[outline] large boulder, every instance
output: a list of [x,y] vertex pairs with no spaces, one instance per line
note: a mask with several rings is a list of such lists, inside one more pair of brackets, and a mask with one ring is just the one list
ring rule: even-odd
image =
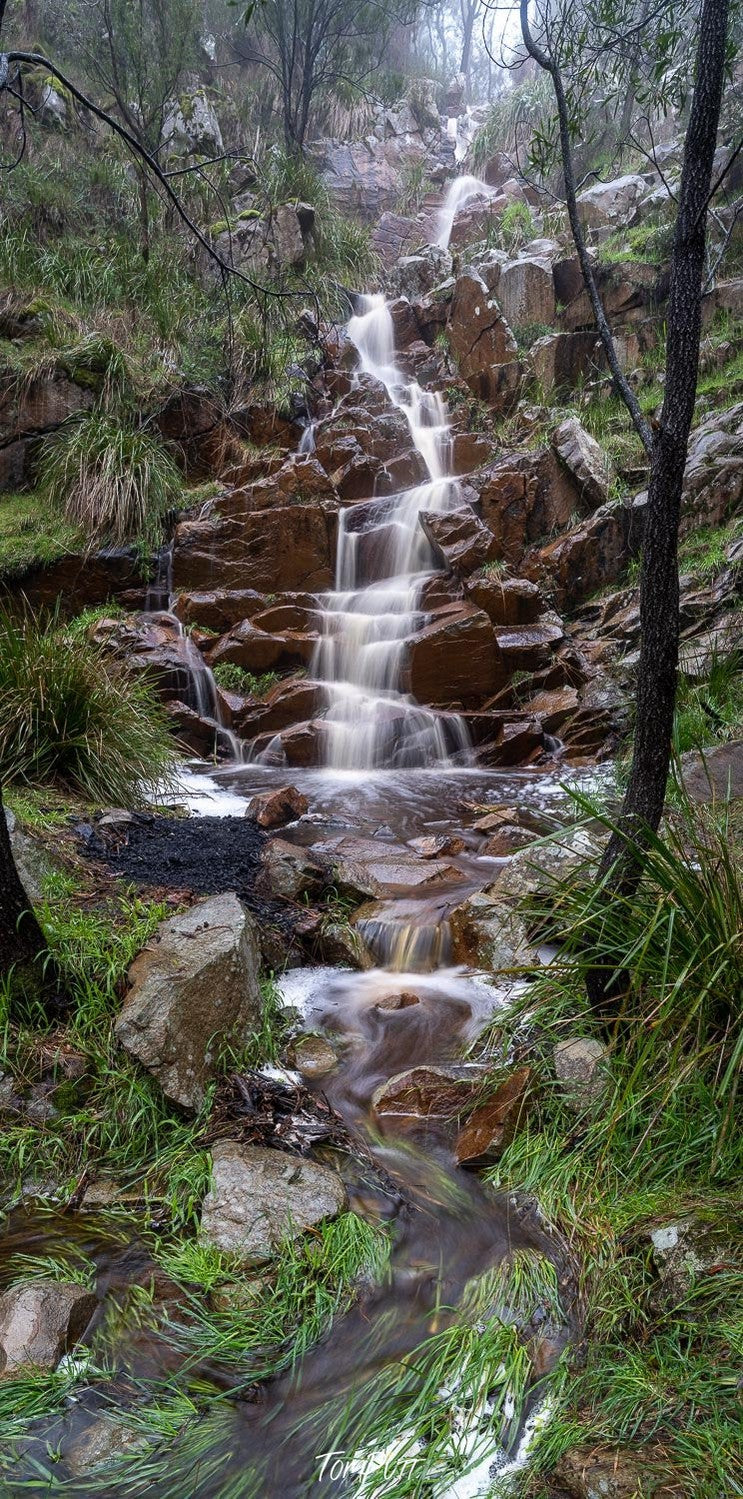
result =
[[261,1014],[258,926],[233,893],[224,893],[196,903],[190,910],[163,923],[155,939],[137,956],[129,971],[129,988],[114,1030],[118,1040],[156,1079],[167,1097],[184,1108],[198,1109],[203,1101],[206,1087],[215,1070],[220,1042],[230,1041],[238,1046],[246,1044]]
[[511,328],[518,328],[537,325],[551,327],[555,318],[555,294],[552,270],[549,261],[540,257],[524,255],[503,265],[499,274],[497,296],[503,314]]
[[481,277],[474,272],[465,272],[457,278],[452,299],[448,329],[451,349],[462,377],[475,395],[499,409],[505,409],[513,403],[518,387],[520,373],[516,341],[496,302]]
[[40,1279],[15,1284],[0,1297],[0,1376],[5,1378],[35,1369],[54,1370],[62,1357],[83,1335],[97,1306],[97,1299],[94,1293],[79,1284]]
[[332,587],[335,517],[319,504],[301,503],[271,510],[250,512],[242,517],[223,520],[216,517],[181,522],[176,528],[173,551],[173,586],[176,591],[203,590],[217,585],[220,589],[255,589],[264,593],[277,593],[287,590],[320,590]]
[[640,204],[647,192],[647,184],[644,178],[638,174],[628,174],[607,183],[597,183],[581,192],[577,197],[578,211],[584,227],[593,229],[630,227],[637,219]]
[[701,526],[714,528],[723,524],[736,510],[743,496],[743,404],[739,403],[727,410],[715,413],[693,430],[690,438],[684,480],[681,529],[683,536]]
[[431,292],[451,275],[452,267],[452,257],[449,251],[438,245],[429,245],[418,250],[415,255],[404,256],[399,259],[392,274],[392,285],[399,295],[406,297],[413,303]]
[[296,1238],[304,1231],[341,1212],[346,1204],[345,1188],[339,1176],[327,1167],[285,1152],[224,1140],[216,1143],[212,1150],[212,1183],[202,1207],[200,1238],[202,1242],[248,1261],[269,1258],[283,1239]]
[[564,608],[581,603],[606,585],[616,582],[641,546],[645,510],[635,505],[603,505],[577,528],[530,555],[524,569],[534,581],[549,580],[557,607]]
[[163,145],[169,150],[204,156],[215,156],[223,153],[224,145],[220,127],[216,112],[204,89],[199,88],[171,102],[167,110],[163,125]]
[[563,332],[545,335],[537,340],[531,347],[530,358],[535,377],[547,394],[561,389],[572,389],[580,382],[598,373],[603,364],[603,354],[594,332],[582,332],[571,333]]
[[478,574],[466,580],[465,587],[466,595],[476,607],[485,611],[494,625],[516,626],[533,624],[545,608],[539,588],[527,579],[515,578],[503,578]]
[[494,557],[495,553],[495,538],[469,505],[462,505],[455,509],[442,512],[420,511],[420,523],[433,548],[438,561],[456,575],[467,575]]
[[598,443],[583,427],[576,417],[571,417],[562,422],[552,435],[552,446],[565,466],[575,479],[580,492],[588,507],[593,509],[607,502],[612,472],[610,461]]
[[436,616],[411,639],[408,649],[408,658],[403,673],[403,690],[410,691],[417,701],[435,706],[456,702],[468,703],[489,696],[505,684],[505,677],[491,623],[484,611],[464,605]]
[[681,757],[681,777],[686,794],[692,801],[703,804],[743,798],[743,740],[739,739],[732,742],[711,746],[703,751],[689,751]]

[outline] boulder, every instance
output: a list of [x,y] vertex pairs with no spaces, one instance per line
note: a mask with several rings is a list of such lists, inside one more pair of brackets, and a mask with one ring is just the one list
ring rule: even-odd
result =
[[546,335],[540,338],[532,345],[529,356],[535,376],[546,393],[573,388],[590,377],[594,377],[603,368],[603,354],[595,332],[563,332]]
[[163,144],[168,150],[184,151],[190,154],[205,156],[217,156],[223,152],[224,146],[219,122],[213,106],[204,89],[197,89],[176,101],[172,101],[166,110],[163,126]]
[[313,592],[332,587],[335,528],[335,516],[320,505],[307,503],[278,507],[272,510],[251,512],[239,518],[182,521],[176,528],[173,549],[173,587],[176,592],[208,589],[215,586],[225,590],[246,589],[275,594],[286,591],[306,590]]
[[282,898],[295,900],[304,894],[321,890],[328,880],[328,870],[327,861],[322,860],[313,852],[282,838],[274,837],[265,846],[262,856],[264,879],[273,894]]
[[306,797],[293,786],[289,785],[256,793],[249,801],[245,815],[257,822],[259,826],[268,829],[277,827],[300,818],[307,812],[309,803]]
[[584,227],[592,229],[629,227],[638,220],[640,203],[647,193],[647,184],[644,178],[638,174],[628,174],[606,183],[597,183],[581,192],[577,197],[578,212]]
[[467,596],[477,608],[484,610],[494,625],[517,626],[530,624],[537,620],[545,606],[538,586],[527,579],[477,575],[466,580],[465,591]]
[[369,897],[384,898],[403,890],[415,889],[424,892],[428,888],[461,881],[463,877],[458,868],[440,859],[422,860],[412,854],[409,846],[378,839],[348,836],[325,841],[320,847],[320,853],[331,861],[334,883],[358,898]]
[[686,536],[700,526],[715,528],[723,524],[739,507],[743,493],[743,404],[739,403],[725,411],[716,412],[691,432],[685,473],[682,506],[681,534]]
[[11,809],[6,807],[4,813],[9,835],[13,859],[24,889],[31,902],[37,903],[43,899],[45,879],[55,870],[55,862],[50,856],[45,845],[23,831]]
[[495,538],[469,505],[462,505],[454,509],[441,512],[420,511],[419,516],[420,523],[433,548],[437,561],[456,575],[467,575],[494,557]]
[[562,462],[575,479],[581,494],[589,508],[594,509],[607,502],[612,473],[610,461],[596,440],[587,432],[576,418],[572,417],[561,423],[552,435],[552,445]]
[[690,751],[681,756],[681,777],[686,795],[696,803],[709,803],[743,798],[743,739],[708,747],[703,751]]
[[222,1140],[212,1147],[212,1178],[209,1192],[203,1203],[199,1236],[201,1242],[249,1261],[269,1258],[284,1238],[296,1238],[306,1230],[340,1213],[346,1205],[346,1192],[340,1177],[327,1167],[286,1152]]
[[403,672],[403,691],[409,691],[418,702],[436,706],[458,701],[464,703],[476,701],[492,694],[505,684],[505,676],[491,624],[485,611],[462,605],[436,617],[410,640],[408,648],[408,660]]
[[403,256],[397,261],[392,276],[392,283],[398,294],[409,299],[411,303],[425,296],[451,275],[453,261],[449,251],[437,245],[429,245],[419,250],[415,255]]
[[568,1106],[574,1113],[582,1113],[591,1108],[606,1092],[607,1072],[606,1068],[607,1048],[596,1038],[572,1037],[555,1044],[553,1052],[555,1075],[561,1086],[561,1091]]
[[316,635],[287,629],[283,634],[275,634],[259,629],[251,620],[245,620],[217,642],[208,657],[212,668],[224,663],[235,664],[258,675],[275,670],[286,670],[309,665],[315,648]]
[[94,1293],[81,1285],[50,1280],[35,1279],[15,1284],[0,1297],[0,1376],[5,1378],[34,1370],[54,1370],[64,1354],[76,1344],[85,1332],[98,1303]]
[[379,1120],[392,1119],[411,1122],[424,1121],[441,1126],[455,1124],[471,1106],[483,1079],[478,1073],[468,1072],[463,1068],[447,1068],[435,1066],[417,1066],[392,1076],[377,1087],[372,1096],[372,1110]]
[[655,1499],[656,1491],[659,1499],[671,1499],[671,1491],[666,1484],[669,1468],[667,1452],[644,1441],[639,1449],[606,1448],[594,1444],[582,1448],[575,1447],[563,1455],[550,1475],[553,1493],[563,1495],[570,1499],[637,1499],[641,1495],[645,1499]]
[[553,325],[555,318],[555,292],[551,265],[547,259],[524,255],[503,265],[500,270],[497,294],[502,312],[511,328],[521,328],[536,325],[542,329]]
[[466,272],[456,278],[448,326],[450,345],[461,375],[474,394],[500,410],[506,409],[514,402],[519,383],[520,373],[516,341],[498,306],[481,277],[474,272]]
[[380,216],[371,236],[371,247],[379,257],[385,267],[394,267],[401,257],[417,246],[421,237],[421,227],[417,220],[391,211],[385,211]]
[[488,892],[480,891],[471,895],[451,912],[449,920],[452,958],[455,963],[464,963],[484,971],[495,972],[530,966],[535,960],[536,952],[530,941],[524,921],[508,902]]
[[299,1036],[293,1045],[293,1064],[305,1077],[314,1078],[325,1075],[335,1067],[338,1059],[332,1045],[325,1037],[314,1034]]
[[631,558],[639,552],[642,541],[644,511],[637,505],[616,504],[602,506],[575,529],[528,556],[523,570],[535,580],[549,579],[555,602],[558,608],[568,608],[581,603],[606,585],[616,583],[625,571]]
[[286,203],[278,206],[273,213],[271,223],[271,235],[276,260],[280,266],[299,267],[304,264],[307,247],[307,239],[314,224],[314,210],[307,205],[297,205]]
[[457,835],[447,834],[423,836],[411,839],[408,845],[423,859],[435,859],[447,856],[451,857],[463,852],[465,847],[464,840]]
[[184,1108],[199,1109],[215,1067],[220,1042],[230,1041],[239,1046],[246,1043],[259,1020],[262,1004],[259,977],[260,958],[256,923],[233,893],[224,893],[199,902],[189,910],[162,923],[154,940],[137,956],[128,973],[129,987],[114,1031],[119,1042],[155,1077],[167,1097]]
[[529,896],[553,894],[556,882],[569,875],[585,874],[586,879],[592,878],[598,863],[598,834],[590,835],[580,826],[543,840],[517,853],[498,874],[485,893],[493,902],[514,904]]

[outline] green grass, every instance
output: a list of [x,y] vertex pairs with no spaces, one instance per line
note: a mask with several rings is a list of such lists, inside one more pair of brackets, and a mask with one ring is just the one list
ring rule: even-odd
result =
[[183,503],[183,479],[174,461],[158,437],[143,428],[128,426],[105,414],[98,412],[69,422],[44,442],[39,471],[39,490],[51,508],[61,513],[68,524],[86,536],[91,547],[105,542],[119,545],[134,540],[147,552],[161,544],[165,519]]
[[167,778],[174,751],[168,724],[150,686],[114,663],[104,649],[60,623],[58,614],[46,619],[26,613],[16,617],[0,612],[0,772],[7,783],[33,786],[58,784],[101,804],[140,805]]
[[715,577],[727,563],[727,551],[731,543],[743,536],[743,519],[738,517],[726,525],[718,528],[702,528],[696,529],[681,541],[679,548],[679,570],[683,572],[688,571],[703,579]]
[[713,744],[740,737],[743,730],[743,651],[735,650],[726,655],[714,653],[706,679],[700,683],[682,675],[678,682],[674,728],[674,748],[677,755],[692,749],[702,749]]
[[66,555],[83,550],[87,540],[80,528],[72,524],[39,494],[35,492],[21,494],[7,493],[0,496],[0,578],[9,580],[22,575],[33,567],[50,565]]
[[218,686],[242,695],[263,698],[279,680],[279,673],[269,672],[257,675],[235,663],[219,663],[215,666],[213,674]]

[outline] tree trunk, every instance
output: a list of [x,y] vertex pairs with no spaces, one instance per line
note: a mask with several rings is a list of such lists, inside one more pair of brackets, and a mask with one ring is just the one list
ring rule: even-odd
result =
[[[615,833],[606,849],[599,874],[607,878],[606,899],[616,892],[631,893],[639,882],[642,867],[636,852],[645,828],[657,830],[663,812],[672,747],[679,637],[678,529],[688,440],[694,413],[700,341],[702,284],[705,260],[707,212],[724,78],[729,0],[704,0],[700,18],[695,87],[685,146],[672,259],[667,321],[665,396],[653,450],[642,561],[640,593],[641,642],[636,701],[636,723],[631,774]],[[588,987],[592,1002],[613,1008],[614,994],[607,994],[601,975],[595,972]]]
[[46,952],[47,944],[15,866],[2,798],[2,788],[0,785],[0,979],[6,979],[13,973],[24,979],[33,972],[36,984],[42,972],[41,961]]

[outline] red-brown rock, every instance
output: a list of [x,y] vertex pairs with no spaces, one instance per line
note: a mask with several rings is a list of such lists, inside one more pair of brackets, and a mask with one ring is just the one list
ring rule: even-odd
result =
[[293,786],[289,785],[271,789],[255,794],[248,803],[245,815],[265,829],[271,829],[296,820],[306,813],[309,805],[306,797]]
[[495,538],[468,504],[455,509],[442,512],[421,511],[419,515],[420,523],[434,550],[437,560],[458,576],[469,574],[495,556]]
[[531,1069],[525,1066],[517,1069],[506,1078],[489,1099],[473,1111],[457,1138],[455,1149],[457,1160],[461,1162],[485,1159],[490,1160],[498,1159],[512,1139],[523,1117],[531,1085]]
[[404,674],[404,686],[419,702],[436,706],[454,702],[474,702],[495,692],[505,684],[506,676],[489,619],[483,611],[463,606],[437,616],[409,642],[407,665]]
[[451,349],[457,361],[460,373],[474,394],[500,410],[506,409],[513,403],[519,384],[520,374],[516,342],[495,301],[481,277],[473,272],[467,272],[457,278],[451,308],[448,328]]

